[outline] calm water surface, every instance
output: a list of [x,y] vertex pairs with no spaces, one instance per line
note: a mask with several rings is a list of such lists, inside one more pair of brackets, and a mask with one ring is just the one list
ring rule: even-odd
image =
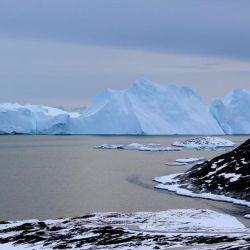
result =
[[[160,191],[153,188],[155,184],[152,180],[153,177],[187,170],[187,166],[165,166],[166,162],[173,161],[177,158],[202,156],[209,159],[223,152],[196,151],[164,152],[147,152],[116,150],[102,150],[92,149],[96,145],[104,143],[160,143],[169,147],[173,141],[188,138],[177,136],[22,136],[17,136],[0,136],[0,220],[13,219],[40,218],[38,219],[65,217],[80,215],[88,212],[101,211],[159,211],[174,208],[207,208],[232,214],[238,217],[244,223],[249,226],[249,221],[243,219],[241,215],[246,211],[245,207],[235,206],[228,203],[183,197],[166,191]],[[247,137],[242,136],[226,137],[238,143],[243,142]]]

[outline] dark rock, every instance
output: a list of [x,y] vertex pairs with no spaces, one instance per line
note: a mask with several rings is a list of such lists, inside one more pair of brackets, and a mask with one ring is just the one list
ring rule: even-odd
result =
[[179,181],[177,182],[184,188],[191,190],[195,192],[204,192],[208,191],[215,194],[222,194],[231,197],[245,200],[250,201],[250,139],[232,151],[221,155],[215,158],[210,161],[207,161],[201,164],[198,164],[193,167],[180,176],[178,176]]

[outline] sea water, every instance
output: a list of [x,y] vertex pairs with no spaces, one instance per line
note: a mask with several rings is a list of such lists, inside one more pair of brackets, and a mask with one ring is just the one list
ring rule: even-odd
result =
[[[14,135],[12,136],[0,136],[0,220],[10,220],[34,218],[43,219],[49,218],[70,217],[92,212],[115,211],[129,212],[138,211],[159,211],[176,208],[207,208],[237,216],[244,224],[250,224],[248,220],[243,220],[242,215],[246,212],[246,208],[228,203],[179,196],[173,193],[154,189],[156,183],[151,180],[156,176],[161,176],[166,174],[184,172],[189,166],[168,166],[164,163],[173,162],[176,158],[192,157],[203,157],[210,159],[223,153],[222,151],[200,151],[190,150],[163,152],[149,152],[126,150],[107,150],[93,149],[96,145],[107,143],[159,143],[169,147],[173,141],[190,138],[190,136],[40,136]],[[245,136],[225,136],[229,139],[239,144],[248,138]]]

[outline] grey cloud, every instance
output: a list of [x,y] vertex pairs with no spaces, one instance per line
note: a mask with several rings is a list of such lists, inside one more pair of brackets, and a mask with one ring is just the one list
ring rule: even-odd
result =
[[151,50],[229,57],[250,60],[250,52],[249,48],[250,40],[250,1],[244,0],[192,0],[188,1],[182,0],[128,0],[124,1],[114,0],[93,0],[85,1],[75,0],[71,1],[65,0],[36,0],[32,1],[26,0],[1,0],[0,5],[0,36],[16,36],[26,38],[40,39],[86,44],[95,44],[104,46],[133,48]]

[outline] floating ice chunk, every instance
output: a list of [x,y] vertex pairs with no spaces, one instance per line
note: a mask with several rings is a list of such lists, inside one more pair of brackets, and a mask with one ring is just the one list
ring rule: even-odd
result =
[[170,163],[165,163],[165,165],[170,166],[177,166],[188,165],[188,163],[182,162],[174,162]]
[[204,162],[205,158],[203,157],[200,157],[196,158],[188,158],[176,159],[176,162],[179,163],[191,163],[200,162]]
[[182,141],[176,141],[172,143],[172,145],[177,147],[181,147],[199,150],[215,150],[218,148],[234,147],[235,145],[235,143],[227,139],[222,138],[218,137],[196,137],[194,138],[189,139]]
[[132,143],[130,144],[105,144],[99,145],[94,148],[99,149],[118,149],[131,150],[148,151],[178,151],[182,150],[180,148],[170,147],[166,147],[160,144],[151,144],[153,143],[147,144]]

